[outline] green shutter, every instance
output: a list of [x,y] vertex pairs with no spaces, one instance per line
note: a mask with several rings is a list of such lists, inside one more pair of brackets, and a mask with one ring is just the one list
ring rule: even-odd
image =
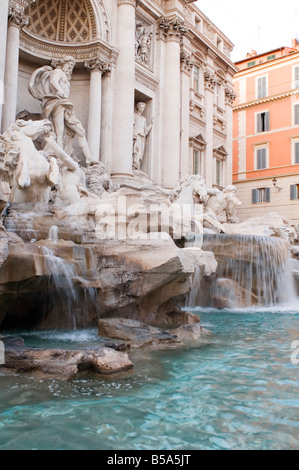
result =
[[299,125],[299,104],[297,104],[294,106],[295,120],[295,125]]
[[252,204],[257,204],[258,202],[258,190],[256,189],[252,189]]
[[271,189],[272,188],[269,187],[265,188],[265,202],[269,203],[270,201],[271,203]]
[[295,68],[295,88],[299,88],[299,66]]
[[295,164],[299,164],[299,142],[295,142]]

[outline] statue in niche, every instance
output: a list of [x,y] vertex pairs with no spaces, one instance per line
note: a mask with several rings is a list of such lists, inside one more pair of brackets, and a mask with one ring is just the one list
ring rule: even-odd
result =
[[150,133],[154,124],[154,120],[152,120],[151,124],[147,125],[146,119],[143,115],[146,108],[146,104],[142,102],[139,102],[136,107],[135,115],[134,119],[133,142],[133,170],[141,170],[141,165],[144,155],[145,150],[146,138]]
[[86,159],[87,164],[97,161],[91,155],[87,140],[85,131],[81,123],[75,114],[73,104],[69,101],[71,76],[75,65],[75,59],[71,57],[66,57],[65,59],[52,61],[52,67],[48,66],[41,67],[34,72],[30,80],[29,87],[29,91],[33,97],[42,102],[43,118],[52,121],[58,145],[70,156],[73,152],[71,141],[77,135],[79,145]]
[[142,63],[147,64],[148,64],[150,55],[151,45],[152,40],[153,36],[153,33],[149,31],[144,27],[142,23],[138,23],[137,22],[136,27],[135,53],[136,59]]

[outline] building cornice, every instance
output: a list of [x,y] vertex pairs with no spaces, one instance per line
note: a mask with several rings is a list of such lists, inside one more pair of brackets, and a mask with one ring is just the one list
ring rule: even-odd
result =
[[234,106],[233,109],[234,111],[238,111],[263,104],[276,101],[279,100],[293,96],[299,95],[299,89],[297,89],[281,94],[272,96],[257,100]]

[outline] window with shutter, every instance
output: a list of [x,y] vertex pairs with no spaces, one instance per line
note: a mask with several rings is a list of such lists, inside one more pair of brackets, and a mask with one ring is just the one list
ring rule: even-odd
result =
[[270,113],[268,112],[265,112],[257,114],[257,132],[266,132],[270,130]]
[[256,189],[252,189],[252,202],[253,204],[257,204],[258,202],[258,190]]
[[220,186],[222,185],[222,161],[217,159],[216,162],[216,183],[219,187]]
[[298,198],[299,190],[298,192],[299,186],[299,185],[295,184],[290,186],[290,199],[293,200],[297,200]]
[[198,66],[195,66],[194,69],[194,88],[196,92],[200,92],[200,70]]
[[299,66],[298,66],[296,67],[295,68],[295,88],[299,88]]
[[261,170],[267,168],[267,149],[265,148],[261,149],[258,149],[257,152],[257,170]]
[[267,187],[263,188],[253,189],[252,192],[252,202],[253,204],[262,203],[266,203],[271,202],[271,188]]
[[199,174],[200,163],[199,160],[199,152],[198,150],[194,150],[193,155],[193,171],[195,175]]
[[267,77],[259,77],[257,81],[257,86],[258,90],[257,97],[259,99],[261,99],[267,96]]
[[295,125],[299,125],[299,104],[296,104],[294,107],[294,123]]
[[295,164],[299,164],[299,142],[295,142]]
[[266,189],[265,187],[265,198],[264,202],[271,202],[271,188],[267,187]]

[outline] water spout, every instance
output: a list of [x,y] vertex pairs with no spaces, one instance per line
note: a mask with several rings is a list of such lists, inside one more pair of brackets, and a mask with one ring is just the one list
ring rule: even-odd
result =
[[54,242],[54,243],[58,241],[59,237],[59,228],[55,225],[54,225],[50,227],[49,233],[48,240]]

